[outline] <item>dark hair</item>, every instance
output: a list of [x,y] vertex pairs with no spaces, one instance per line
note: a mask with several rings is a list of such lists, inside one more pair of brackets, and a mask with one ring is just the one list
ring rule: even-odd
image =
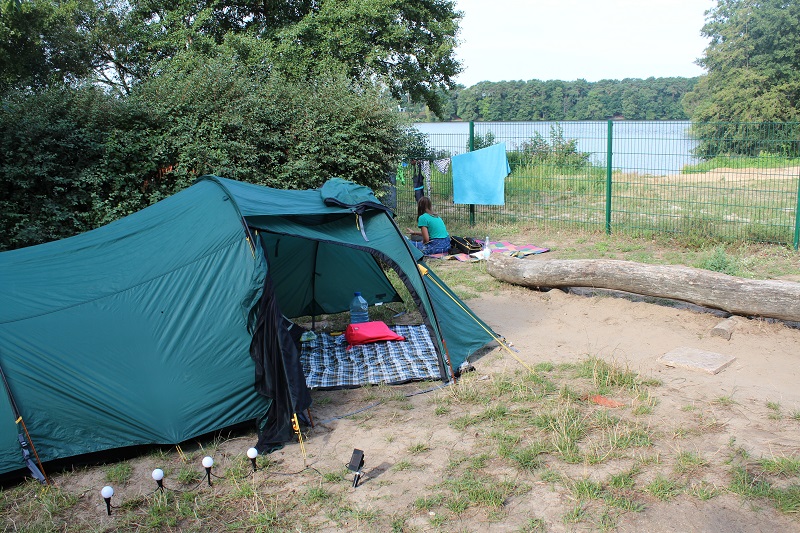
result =
[[428,213],[432,215],[437,216],[433,209],[432,203],[430,199],[426,196],[422,196],[419,200],[417,206],[417,215],[418,217],[425,213]]

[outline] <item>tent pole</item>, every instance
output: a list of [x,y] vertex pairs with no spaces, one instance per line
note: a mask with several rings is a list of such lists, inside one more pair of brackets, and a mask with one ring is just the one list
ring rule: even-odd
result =
[[450,370],[453,383],[456,383],[457,379],[457,378],[453,369],[448,349],[447,350],[446,342],[443,335],[442,336],[442,342],[447,360],[448,365]]
[[[20,413],[1,365],[0,367],[0,373],[9,401],[17,425],[21,425],[25,434],[24,438],[21,432],[18,435],[19,443],[22,449],[22,454],[27,466],[33,477],[43,484],[50,484],[46,476],[40,459],[30,436],[23,418]],[[31,460],[27,449],[29,442],[39,468]]]

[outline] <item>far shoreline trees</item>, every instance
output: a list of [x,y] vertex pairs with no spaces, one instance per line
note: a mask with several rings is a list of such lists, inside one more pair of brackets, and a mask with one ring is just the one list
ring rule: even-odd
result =
[[[467,88],[462,86],[450,91],[440,93],[446,115],[443,120],[456,120],[489,122],[498,121],[546,121],[619,119],[634,120],[689,120],[682,106],[682,98],[694,88],[700,78],[683,78],[679,77],[651,78],[644,79],[602,80],[597,82],[549,80],[482,82]],[[438,121],[435,115],[423,106],[410,104],[405,109],[418,122]]]

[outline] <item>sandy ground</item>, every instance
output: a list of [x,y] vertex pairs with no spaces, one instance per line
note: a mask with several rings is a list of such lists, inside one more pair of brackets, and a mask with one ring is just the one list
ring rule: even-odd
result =
[[[681,392],[688,401],[708,401],[727,395],[738,402],[771,401],[781,403],[787,411],[800,409],[800,331],[780,323],[739,317],[730,340],[711,334],[711,330],[724,319],[716,313],[697,311],[610,296],[590,297],[553,290],[542,293],[522,288],[512,288],[503,292],[469,301],[470,306],[494,328],[514,343],[523,357],[531,362],[542,359],[556,362],[574,360],[575,356],[590,355],[628,365],[632,370],[661,379],[667,387]],[[668,367],[656,360],[662,355],[681,346],[737,357],[732,364],[717,375]]]
[[[590,297],[557,291],[539,292],[519,287],[509,287],[467,302],[487,323],[513,343],[519,361],[499,348],[474,361],[477,374],[488,380],[546,361],[556,363],[577,362],[593,355],[663,382],[654,392],[660,402],[647,423],[661,435],[654,453],[664,455],[662,471],[669,474],[672,458],[679,450],[689,450],[720,464],[734,442],[753,457],[797,457],[800,452],[800,421],[789,414],[800,410],[800,330],[780,324],[742,318],[729,341],[709,333],[722,319],[719,315],[615,297]],[[320,457],[346,457],[353,446],[367,450],[368,482],[348,495],[349,502],[410,518],[406,523],[420,531],[525,531],[525,519],[542,518],[546,531],[580,531],[604,529],[595,522],[566,524],[562,517],[576,503],[568,491],[554,489],[550,484],[535,482],[530,493],[508,500],[504,517],[494,520],[469,512],[455,521],[436,526],[414,507],[415,498],[435,493],[435,486],[447,473],[446,464],[460,454],[478,453],[483,435],[458,433],[431,415],[432,406],[424,399],[413,398],[415,409],[409,411],[377,412],[355,420],[337,420],[311,433],[311,448],[321,444]],[[766,505],[756,506],[722,489],[721,494],[705,502],[685,495],[668,502],[648,501],[645,511],[624,513],[612,528],[621,531],[689,531],[708,532],[799,531],[798,515],[784,514]],[[656,360],[665,353],[681,346],[734,356],[736,361],[716,375],[679,368],[669,368]],[[579,465],[564,469],[566,475],[600,480],[627,464],[615,462],[593,466]],[[721,468],[710,468],[704,480],[722,488],[729,482]],[[694,439],[670,438],[671,432],[688,427],[697,429]],[[421,456],[410,457],[408,451],[415,443],[424,443],[430,448]],[[392,469],[406,459],[416,466],[409,471],[397,472]],[[779,405],[782,416],[770,418],[769,401]],[[323,410],[323,416],[344,407],[336,400]],[[369,526],[350,523],[343,530],[370,530]],[[517,475],[498,466],[501,473],[517,480]],[[317,393],[319,397],[337,396],[343,393]]]

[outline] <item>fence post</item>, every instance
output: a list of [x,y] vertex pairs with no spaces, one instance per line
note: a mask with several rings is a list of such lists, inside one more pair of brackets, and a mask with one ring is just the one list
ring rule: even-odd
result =
[[605,215],[606,221],[606,233],[611,235],[611,212],[612,190],[612,164],[613,142],[613,120],[609,119],[607,127],[607,167],[606,190],[606,211]]
[[[474,121],[469,121],[469,152],[474,151]],[[475,204],[469,204],[469,221],[471,227],[475,225]]]
[[800,176],[798,176],[798,180],[797,203],[795,213],[795,224],[793,244],[794,250],[797,251],[800,244]]

